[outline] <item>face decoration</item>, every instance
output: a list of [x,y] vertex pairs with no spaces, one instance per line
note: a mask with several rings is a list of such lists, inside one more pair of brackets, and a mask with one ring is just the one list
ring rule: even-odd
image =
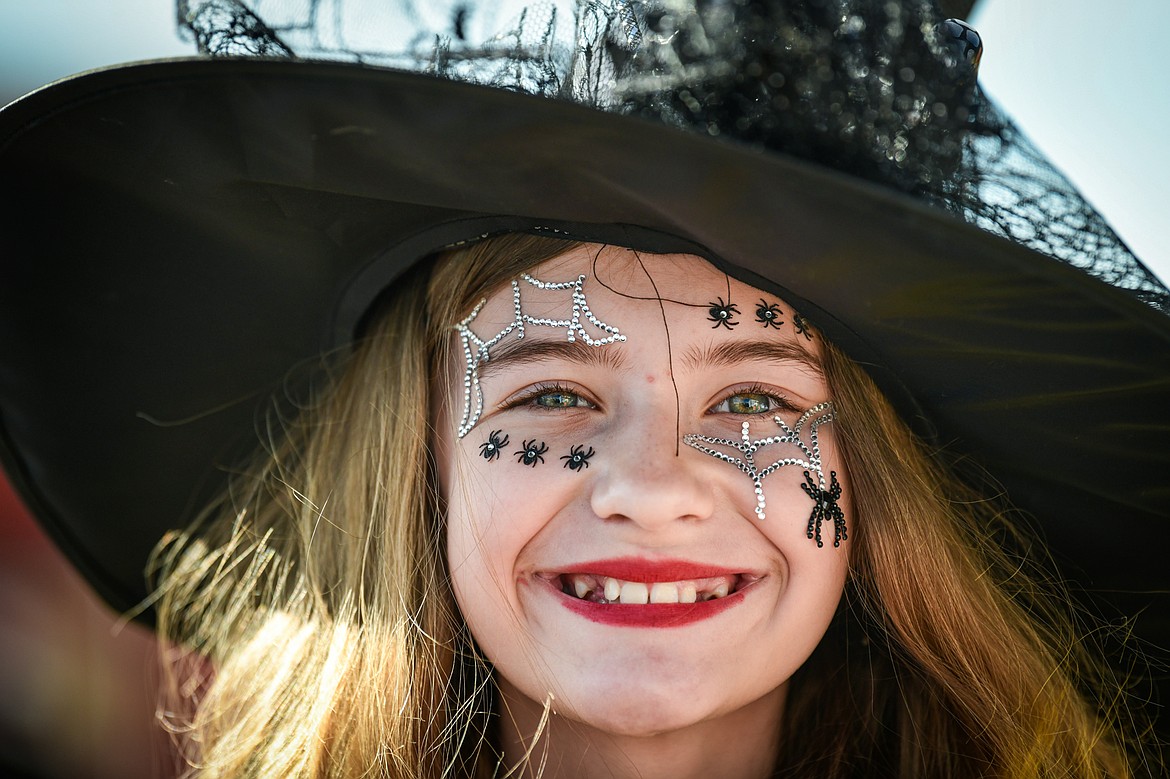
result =
[[544,463],[543,454],[548,451],[548,446],[543,442],[537,443],[536,439],[523,441],[523,448],[515,453],[518,462],[535,468],[538,463]]
[[[546,282],[522,273],[521,280],[528,285],[543,290],[571,290],[571,316],[563,319],[530,316],[522,311],[520,280],[511,281],[514,315],[513,321],[488,340],[482,339],[469,328],[486,302],[486,298],[480,301],[469,315],[453,327],[459,334],[466,363],[466,372],[464,378],[464,409],[458,429],[458,437],[463,438],[478,423],[483,407],[482,389],[479,384],[478,366],[489,359],[489,350],[514,331],[518,340],[524,338],[526,325],[540,326],[566,329],[567,342],[574,342],[579,338],[590,346],[600,346],[626,340],[626,336],[620,333],[619,329],[599,320],[589,308],[583,289],[586,278],[584,273],[571,282]],[[592,337],[581,321],[583,316],[597,330],[607,334],[597,338]]]
[[[762,483],[763,479],[783,467],[795,465],[803,467],[808,485],[801,485],[814,502],[814,509],[809,521],[808,538],[815,538],[818,547],[823,546],[820,532],[821,522],[826,518],[832,518],[836,528],[834,546],[839,546],[842,539],[847,538],[844,515],[836,502],[840,495],[840,488],[836,481],[836,473],[832,472],[832,483],[827,486],[822,467],[817,428],[833,420],[832,404],[827,401],[811,407],[801,415],[794,426],[790,427],[777,415],[773,420],[783,434],[751,441],[750,422],[742,422],[741,441],[695,434],[686,434],[682,440],[689,446],[737,467],[752,480],[757,501],[756,514],[758,519],[764,520],[766,503]],[[762,449],[774,445],[788,445],[796,448],[801,456],[780,458],[762,469],[756,464],[755,455]],[[802,440],[803,426],[809,422],[809,444]],[[732,455],[714,447],[726,447],[738,451],[742,457]],[[812,481],[810,472],[817,474],[817,482]]]
[[509,437],[506,433],[501,440],[500,435],[502,431],[496,430],[490,433],[487,441],[480,445],[481,456],[485,459],[490,462],[499,458],[502,448],[509,443]]
[[[615,739],[718,725],[722,732],[780,717],[786,683],[817,646],[836,612],[848,573],[850,539],[834,550],[827,525],[823,550],[805,537],[812,498],[793,480],[764,474],[768,521],[761,523],[742,471],[683,442],[682,432],[740,444],[743,421],[749,421],[748,446],[766,436],[793,439],[752,453],[759,472],[784,457],[826,494],[821,522],[831,521],[833,500],[849,514],[850,484],[824,404],[829,395],[817,342],[809,345],[787,325],[792,311],[784,300],[732,278],[700,258],[688,255],[648,255],[617,247],[575,246],[529,272],[537,279],[585,279],[583,288],[593,313],[632,337],[614,349],[592,349],[575,330],[576,344],[565,343],[567,326],[535,326],[528,319],[570,320],[566,301],[573,290],[543,290],[518,277],[523,309],[516,315],[516,287],[504,283],[463,326],[490,335],[527,325],[523,342],[505,334],[482,364],[473,335],[452,329],[451,346],[466,338],[467,350],[452,349],[446,384],[434,383],[436,417],[431,440],[443,499],[447,565],[453,594],[468,631],[494,670],[500,699],[525,733],[540,717]],[[741,301],[741,327],[712,326],[706,300]],[[464,371],[482,382],[482,414],[460,402]],[[751,322],[760,298],[781,308],[786,325],[778,328]],[[477,418],[482,434],[457,436],[462,412],[466,424]],[[615,335],[592,327],[582,310],[580,322],[595,340]],[[702,445],[744,461],[735,446]],[[543,708],[550,691],[556,695],[551,714]],[[773,425],[777,414],[792,428]],[[512,467],[495,466],[512,455]]]
[[806,340],[812,340],[812,336],[808,328],[806,321],[798,314],[793,313],[793,325],[798,335],[803,335]]
[[565,461],[563,467],[575,471],[580,471],[584,468],[589,468],[589,460],[595,453],[593,447],[589,447],[587,451],[584,450],[584,445],[574,445],[570,450],[569,454],[561,457],[560,459]]
[[818,547],[822,547],[821,524],[827,519],[832,519],[834,526],[834,546],[839,547],[840,541],[847,538],[846,526],[844,514],[837,502],[841,496],[841,490],[835,470],[830,472],[830,484],[828,490],[824,489],[823,474],[819,474],[821,483],[814,482],[807,469],[804,473],[805,482],[800,485],[802,489],[814,502],[814,507],[809,519],[807,530],[808,537],[815,540]]
[[724,304],[722,296],[716,299],[716,302],[708,303],[708,320],[714,322],[712,329],[717,328],[721,326],[729,330],[735,327],[739,323],[732,318],[739,313],[737,306],[730,302]]
[[756,320],[765,326],[778,329],[784,323],[782,319],[782,312],[776,303],[769,304],[762,298],[756,309]]

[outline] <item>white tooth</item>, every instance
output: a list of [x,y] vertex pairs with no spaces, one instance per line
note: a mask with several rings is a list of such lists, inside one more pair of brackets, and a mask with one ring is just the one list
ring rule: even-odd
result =
[[652,584],[649,594],[650,603],[678,603],[680,599],[679,590],[676,584],[672,583],[660,583]]
[[679,589],[679,601],[682,603],[695,603],[697,600],[697,588],[693,582],[685,582]]
[[621,591],[621,585],[616,579],[610,578],[605,579],[604,593],[605,599],[610,602],[616,602],[619,598]]
[[575,578],[573,581],[574,590],[577,598],[582,599],[589,593],[590,589],[587,583],[583,580],[579,578]]
[[713,598],[722,598],[727,596],[730,588],[726,582],[720,582],[712,591]]
[[649,591],[646,584],[638,582],[627,582],[620,587],[620,603],[627,604],[644,605],[648,603]]

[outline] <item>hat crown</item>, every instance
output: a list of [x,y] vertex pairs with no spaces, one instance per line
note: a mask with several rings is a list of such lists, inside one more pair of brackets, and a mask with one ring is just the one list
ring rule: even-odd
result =
[[694,132],[791,155],[905,192],[978,226],[1081,269],[1170,313],[1170,291],[1136,259],[1105,221],[975,85],[979,51],[972,52],[970,27],[946,22],[932,0],[818,0],[798,3],[779,0],[449,0],[372,2],[368,0],[177,0],[179,19],[202,53],[217,56],[264,56],[331,59],[411,71],[635,115]]

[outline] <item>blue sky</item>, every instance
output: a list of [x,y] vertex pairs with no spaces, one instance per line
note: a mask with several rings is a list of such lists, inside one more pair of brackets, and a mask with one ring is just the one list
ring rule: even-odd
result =
[[1170,155],[1170,86],[1165,78],[1167,37],[1170,32],[1170,3],[1165,0],[1121,0],[1112,4],[1098,0],[980,0],[971,21],[985,38],[980,82],[1012,115],[1028,135],[1081,190],[1150,268],[1165,281],[1170,281]]
[[[980,77],[984,87],[1008,109],[1031,139],[1075,182],[1142,259],[1164,280],[1170,280],[1170,233],[1164,213],[1170,203],[1170,146],[1162,142],[1170,127],[1170,88],[1164,79],[1167,31],[1170,27],[1170,3],[1165,0],[1125,0],[1108,4],[1099,0],[980,0],[971,21],[986,40]],[[174,34],[174,0],[31,0],[0,0],[0,104],[47,82],[88,68],[125,61],[193,53],[193,47]]]

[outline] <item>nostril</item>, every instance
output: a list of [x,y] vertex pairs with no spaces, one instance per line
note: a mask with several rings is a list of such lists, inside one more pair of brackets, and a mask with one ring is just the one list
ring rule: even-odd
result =
[[594,512],[600,519],[611,521],[624,521],[647,525],[682,519],[701,519],[711,515],[715,509],[711,484],[677,468],[656,466],[636,474],[618,469],[599,478],[592,491],[591,501]]
[[662,410],[656,404],[646,415],[629,415],[624,425],[614,430],[616,435],[606,442],[604,450],[594,442],[605,459],[595,458],[594,465],[604,464],[593,471],[588,493],[593,513],[603,520],[646,526],[658,525],[680,519],[702,519],[714,513],[716,484],[708,479],[702,459],[689,457],[689,449],[684,449],[683,458],[670,455],[681,441],[674,433],[673,419],[664,420],[661,413],[649,414],[651,410]]

